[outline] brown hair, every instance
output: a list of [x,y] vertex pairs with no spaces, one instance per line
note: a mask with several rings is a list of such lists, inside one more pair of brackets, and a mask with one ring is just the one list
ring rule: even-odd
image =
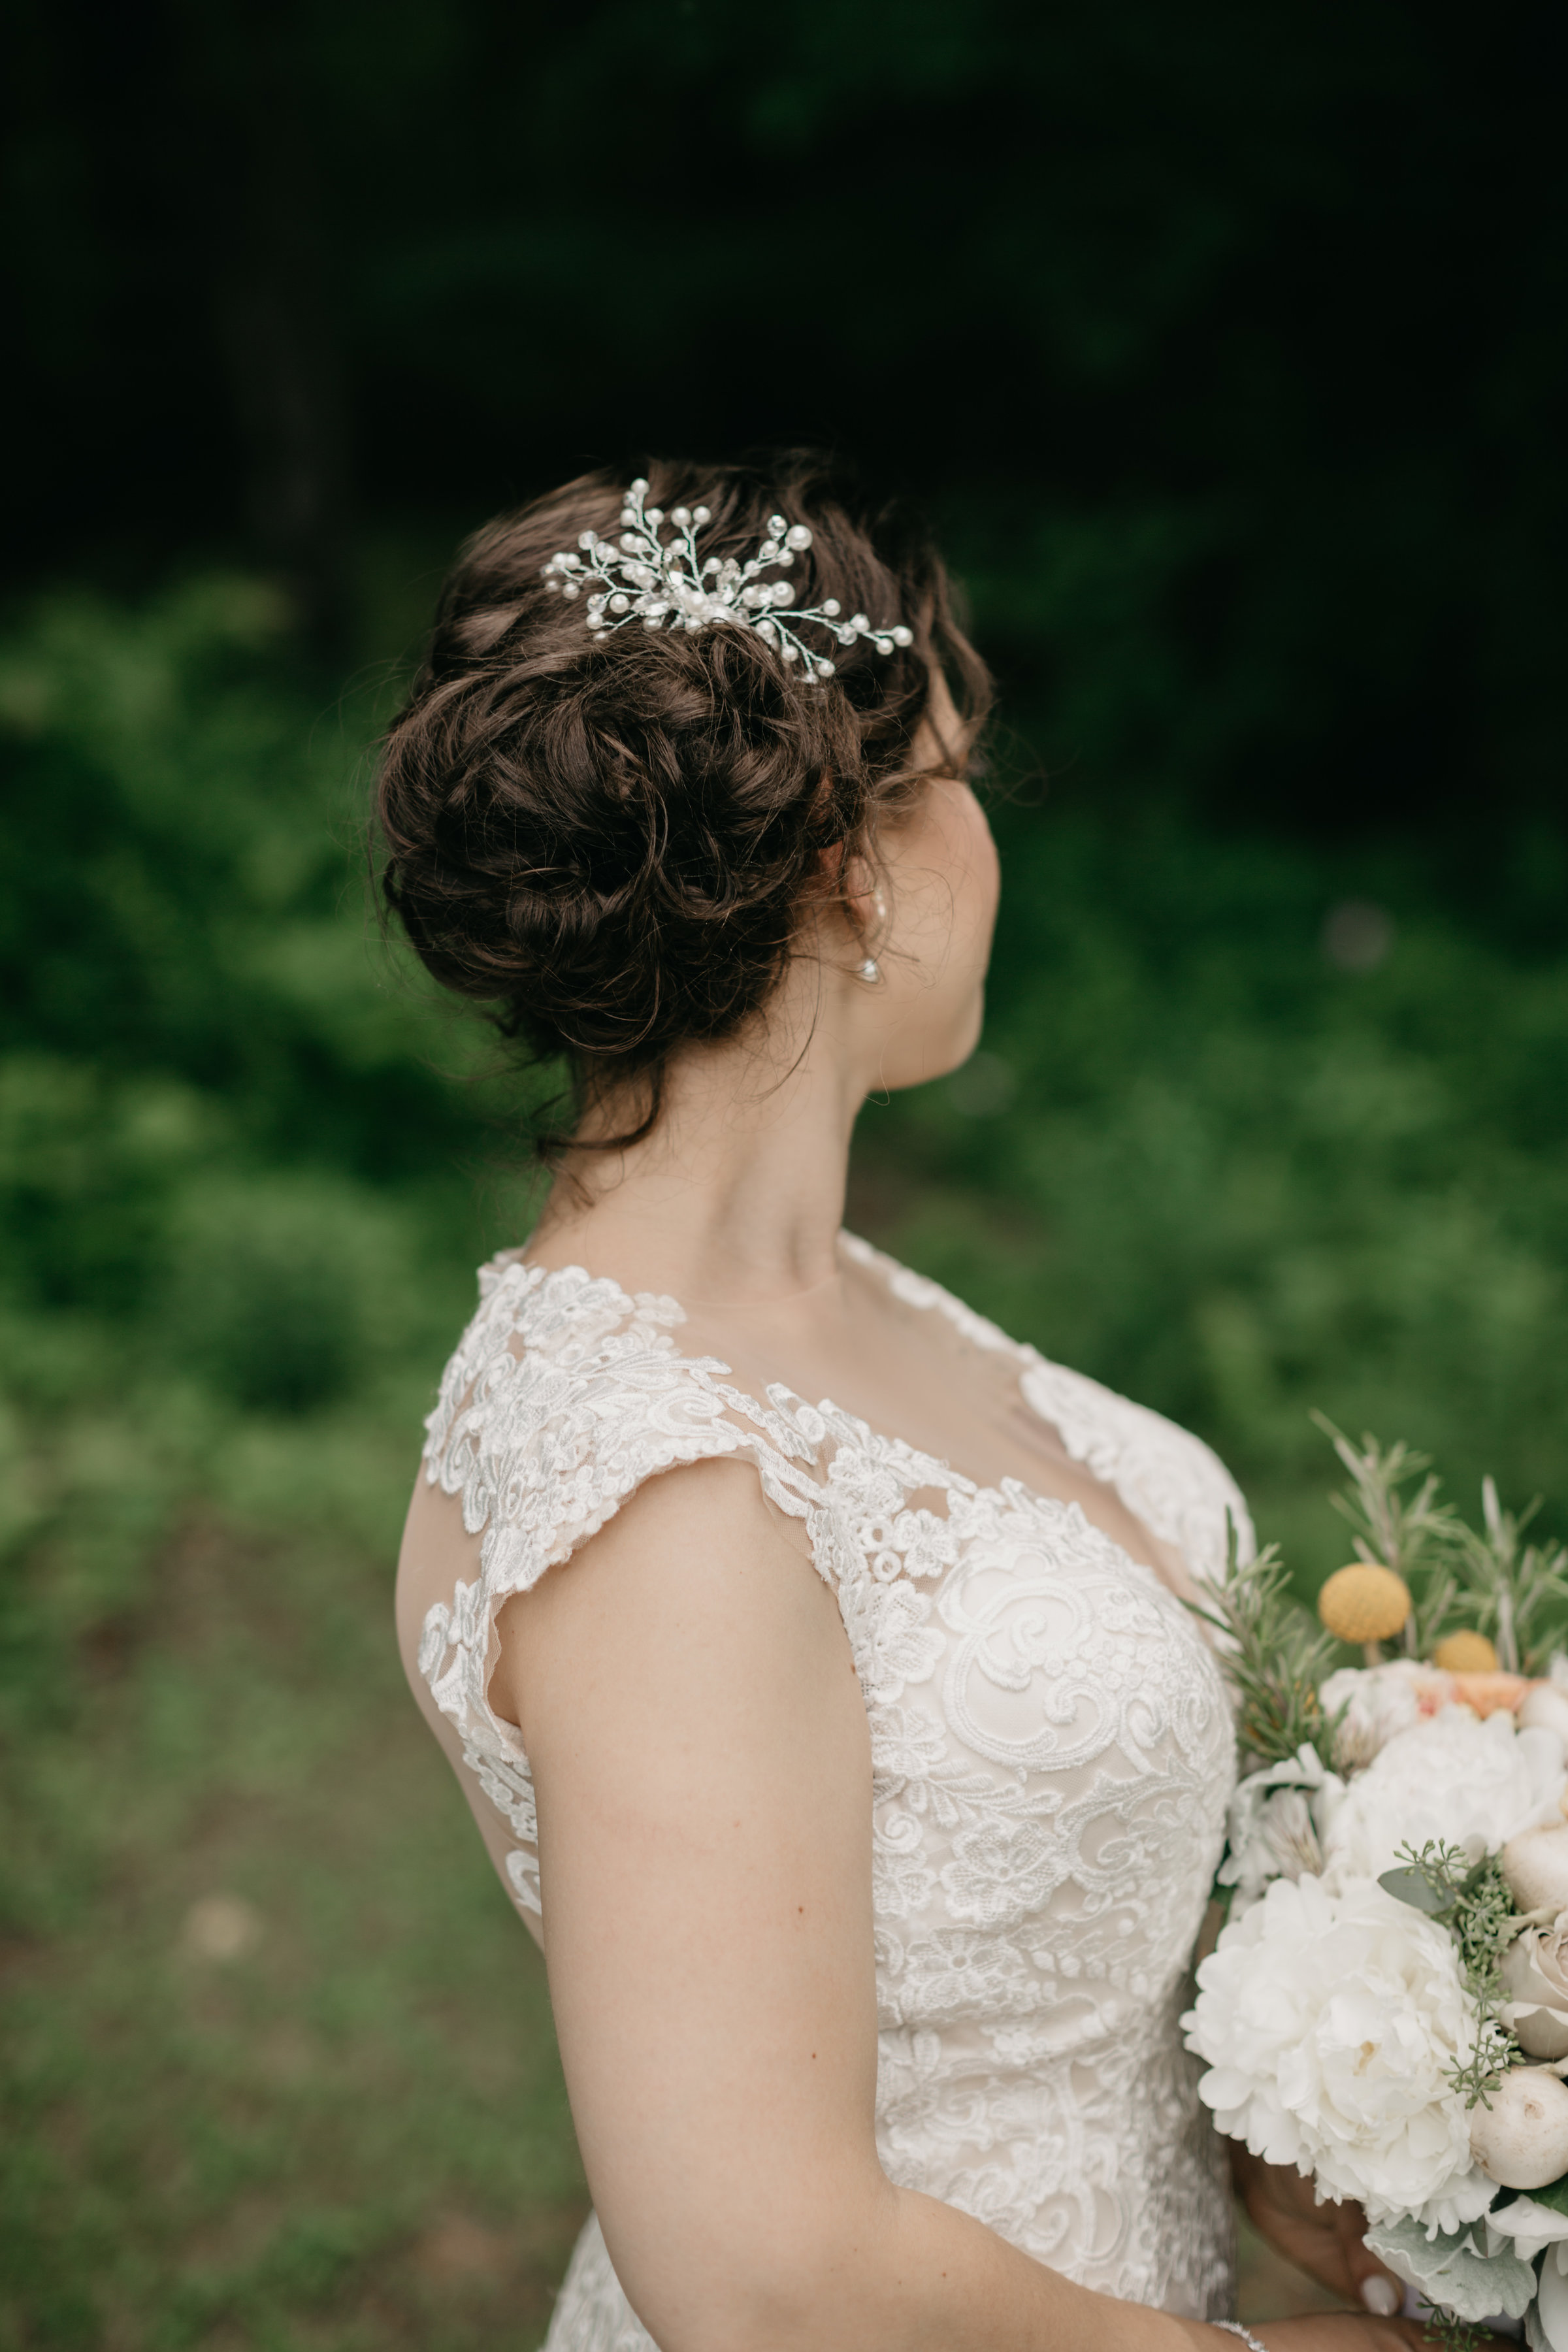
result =
[[940,666],[971,729],[990,706],[989,675],[954,620],[947,572],[925,535],[894,509],[871,514],[825,458],[792,452],[765,462],[716,467],[658,461],[647,467],[649,507],[706,504],[700,554],[746,558],[776,512],[814,534],[790,581],[800,606],[834,597],[879,627],[906,623],[913,642],[883,656],[866,643],[822,645],[838,664],[830,682],[811,683],[751,629],[717,624],[694,633],[630,625],[598,637],[541,568],[584,530],[615,531],[626,489],[607,470],[586,475],[485,527],[466,544],[442,594],[425,662],[383,748],[376,802],[385,850],[381,887],[423,961],[440,982],[484,1004],[495,1025],[539,1058],[567,1057],[577,1106],[640,1081],[642,1118],[616,1142],[639,1140],[658,1118],[667,1058],[683,1042],[729,1037],[763,1005],[785,966],[808,898],[843,894],[843,869],[855,852],[874,858],[878,825],[919,795],[910,753]]

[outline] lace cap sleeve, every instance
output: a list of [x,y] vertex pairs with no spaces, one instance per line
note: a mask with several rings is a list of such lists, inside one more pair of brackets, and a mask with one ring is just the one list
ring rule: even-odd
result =
[[[549,1271],[502,1260],[481,1270],[479,1307],[446,1370],[424,1451],[426,1478],[459,1500],[465,1531],[480,1538],[478,1576],[427,1610],[422,1627],[417,1668],[464,1743],[464,1758],[525,1845],[534,1839],[532,1785],[518,1732],[490,1709],[487,1688],[500,1648],[494,1623],[500,1607],[594,1536],[647,1477],[679,1465],[743,1453],[754,1461],[768,1496],[794,1517],[806,1517],[814,1493],[812,1453],[796,1429],[726,1383],[723,1362],[679,1355],[670,1332],[685,1319],[675,1301],[650,1294],[632,1295],[576,1267]],[[513,1872],[514,1886],[526,1908],[539,1907]]]

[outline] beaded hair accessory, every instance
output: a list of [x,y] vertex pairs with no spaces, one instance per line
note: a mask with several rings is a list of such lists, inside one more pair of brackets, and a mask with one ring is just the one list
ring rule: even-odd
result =
[[711,519],[708,506],[675,507],[668,517],[673,534],[661,542],[662,509],[644,507],[649,483],[640,477],[631,484],[620,519],[621,535],[613,541],[588,530],[579,534],[578,551],[556,552],[542,568],[541,575],[569,599],[590,588],[585,616],[589,631],[603,635],[638,619],[649,630],[667,625],[694,632],[718,623],[750,627],[789,664],[802,662],[805,676],[820,684],[834,676],[835,662],[811,651],[796,633],[805,625],[825,628],[843,646],[864,637],[884,655],[913,642],[909,627],[874,628],[862,612],[844,619],[836,597],[809,609],[792,606],[793,584],[784,579],[761,580],[763,572],[789,569],[813,541],[811,530],[775,514],[768,521],[766,538],[743,564],[731,558],[698,558],[696,535]]

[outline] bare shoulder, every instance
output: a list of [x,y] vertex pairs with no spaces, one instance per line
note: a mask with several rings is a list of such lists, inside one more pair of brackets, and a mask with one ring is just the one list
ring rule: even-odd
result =
[[597,1534],[499,1613],[500,1656],[491,1685],[492,1705],[519,1725],[537,1769],[574,1725],[647,1724],[651,1714],[668,1724],[696,1708],[719,1738],[731,1713],[744,1712],[758,1730],[757,1710],[817,1708],[826,1692],[852,1697],[856,1715],[862,1714],[847,1639],[835,1600],[813,1565],[804,1529],[769,1504],[750,1462],[721,1458],[680,1466],[647,1480]]

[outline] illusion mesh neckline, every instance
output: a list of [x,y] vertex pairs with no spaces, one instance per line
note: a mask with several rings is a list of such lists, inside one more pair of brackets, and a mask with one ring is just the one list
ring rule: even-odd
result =
[[[1127,1498],[1116,1475],[1102,1474],[1073,1448],[1067,1431],[1024,1393],[1024,1377],[1032,1367],[1062,1371],[1030,1343],[1015,1339],[932,1280],[917,1275],[846,1228],[840,1228],[835,1242],[840,1255],[860,1267],[894,1298],[922,1314],[937,1314],[973,1346],[1018,1362],[1020,1399],[1054,1433],[1068,1461],[1084,1468],[1096,1486],[1127,1512],[1152,1551],[1173,1539],[1160,1536]],[[762,1395],[774,1409],[784,1402],[853,1426],[863,1441],[889,1451],[905,1464],[929,1463],[942,1472],[940,1483],[973,1499],[1007,1504],[1022,1495],[1037,1503],[1082,1508],[1076,1496],[1047,1494],[1026,1478],[1006,1475],[994,1482],[973,1479],[944,1455],[936,1455],[827,1394],[811,1401],[787,1382],[769,1381]],[[692,1318],[683,1302],[669,1292],[628,1289],[613,1275],[595,1273],[577,1258],[549,1267],[528,1256],[528,1242],[496,1254],[489,1265],[538,1277],[542,1296],[554,1286],[591,1285],[598,1296],[617,1300],[626,1316],[651,1316],[663,1326],[689,1327]],[[1183,1607],[1188,1602],[1154,1559],[1140,1558],[1107,1529],[1099,1529],[1132,1570],[1150,1576]],[[671,1343],[671,1366],[716,1370],[726,1381],[736,1381],[731,1365],[707,1351],[693,1357]],[[1089,1375],[1073,1373],[1071,1379],[1100,1390]]]

